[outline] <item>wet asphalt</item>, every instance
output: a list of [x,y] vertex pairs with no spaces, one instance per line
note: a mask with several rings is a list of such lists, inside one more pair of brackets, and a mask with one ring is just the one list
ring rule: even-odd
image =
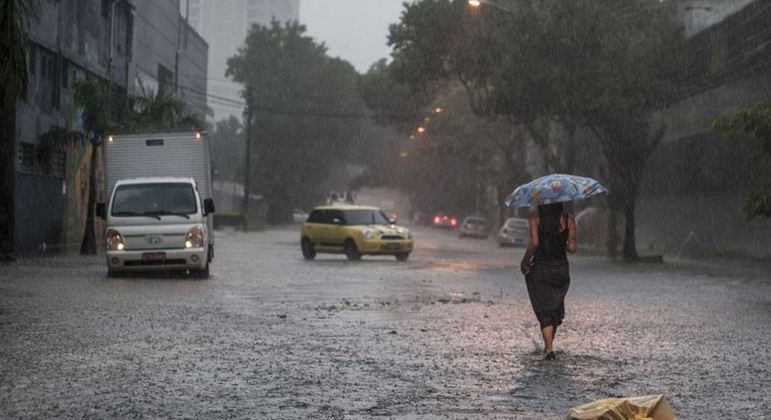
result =
[[578,255],[571,258],[572,281],[566,304],[566,319],[556,338],[557,360],[541,361],[540,334],[517,265],[523,249],[499,249],[493,241],[458,239],[453,233],[416,229],[416,250],[405,264],[388,257],[367,257],[354,264],[337,255],[321,255],[314,261],[302,261],[297,226],[257,233],[217,232],[217,255],[209,280],[190,279],[183,275],[142,275],[108,280],[103,257],[66,256],[25,259],[0,267],[0,418],[204,418],[309,419],[387,418],[417,419],[454,418],[559,419],[572,407],[601,398],[664,393],[681,419],[771,418],[771,275],[767,271],[726,269],[707,263],[613,264],[600,257]]

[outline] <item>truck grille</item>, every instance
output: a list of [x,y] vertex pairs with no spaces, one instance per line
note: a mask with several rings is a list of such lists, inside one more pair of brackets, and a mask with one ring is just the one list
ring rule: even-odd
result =
[[124,262],[124,266],[130,267],[135,266],[153,266],[176,265],[186,265],[186,259],[165,259],[163,260],[140,260],[128,261]]

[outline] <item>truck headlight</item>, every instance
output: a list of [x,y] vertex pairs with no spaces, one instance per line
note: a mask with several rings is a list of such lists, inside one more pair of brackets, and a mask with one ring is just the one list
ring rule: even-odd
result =
[[118,231],[113,229],[108,229],[106,233],[106,249],[110,251],[121,251],[125,249],[125,244],[122,237]]
[[376,239],[379,235],[378,231],[371,229],[364,229],[362,233],[365,238],[368,239]]
[[187,233],[185,244],[185,248],[199,248],[203,247],[204,243],[204,230],[202,225],[193,226]]

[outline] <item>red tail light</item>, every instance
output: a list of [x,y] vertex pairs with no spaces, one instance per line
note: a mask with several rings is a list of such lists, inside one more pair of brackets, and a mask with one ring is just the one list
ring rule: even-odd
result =
[[434,219],[434,223],[437,224],[439,224],[441,220],[439,216],[436,216]]
[[456,226],[457,224],[457,220],[453,218],[452,220],[451,218],[451,224],[452,226]]

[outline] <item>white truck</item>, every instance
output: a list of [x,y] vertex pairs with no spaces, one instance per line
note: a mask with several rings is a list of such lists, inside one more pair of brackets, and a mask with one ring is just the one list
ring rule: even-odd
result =
[[209,266],[214,256],[212,183],[209,146],[204,132],[112,135],[107,138],[104,144],[106,191],[109,202],[97,204],[97,215],[106,221],[105,239],[108,276],[113,276],[125,271],[180,270],[205,278],[209,276]]

